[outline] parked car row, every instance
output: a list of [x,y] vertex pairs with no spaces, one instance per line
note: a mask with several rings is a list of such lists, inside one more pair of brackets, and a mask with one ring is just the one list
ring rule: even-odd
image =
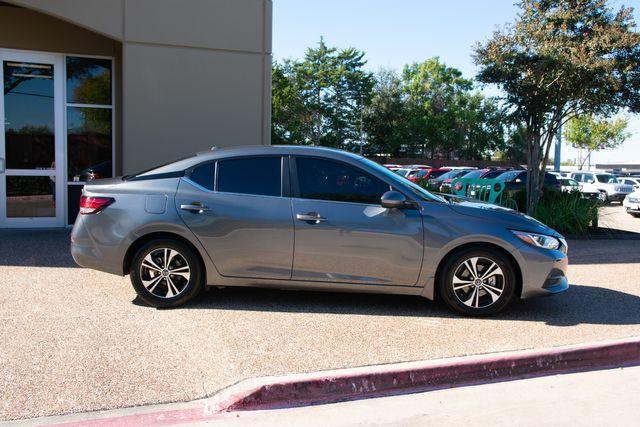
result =
[[[449,193],[453,190],[460,190],[465,183],[478,179],[495,179],[504,183],[507,191],[514,191],[526,188],[527,174],[525,170],[509,168],[490,167],[486,168],[442,167],[437,168],[424,165],[383,165],[389,169],[417,184],[426,185],[432,189],[444,193]],[[627,195],[640,188],[640,177],[632,176],[618,177],[610,173],[602,172],[546,172],[543,186],[561,191],[580,191],[585,198],[598,199],[604,203],[611,202],[622,202]],[[458,188],[452,189],[455,181]]]

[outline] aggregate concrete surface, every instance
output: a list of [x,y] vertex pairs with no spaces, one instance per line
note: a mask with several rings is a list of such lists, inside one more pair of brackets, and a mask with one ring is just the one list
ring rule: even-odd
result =
[[457,316],[438,304],[417,297],[305,292],[232,288],[209,291],[181,309],[157,310],[140,304],[127,278],[76,267],[69,253],[69,230],[17,231],[0,230],[0,339],[0,421],[202,398],[245,378],[271,375],[579,343],[640,335],[640,258],[637,241],[601,240],[570,241],[570,289],[562,295],[516,303],[493,319],[470,319]]

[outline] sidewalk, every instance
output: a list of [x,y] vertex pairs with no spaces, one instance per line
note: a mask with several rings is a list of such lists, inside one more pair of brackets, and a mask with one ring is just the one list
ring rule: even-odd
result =
[[640,417],[640,367],[626,368],[561,375],[435,391],[325,405],[280,410],[227,413],[205,425],[238,427],[298,425],[327,427],[332,426],[472,426],[526,426],[537,427],[543,425],[600,426],[606,425],[625,426],[636,426]]

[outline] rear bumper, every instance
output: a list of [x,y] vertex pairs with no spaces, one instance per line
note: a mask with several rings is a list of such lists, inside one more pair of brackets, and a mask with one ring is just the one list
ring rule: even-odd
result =
[[86,218],[82,215],[78,215],[71,234],[71,254],[74,260],[79,266],[122,276],[122,258],[118,256],[118,246],[100,244],[96,244],[96,239],[89,231],[85,224]]

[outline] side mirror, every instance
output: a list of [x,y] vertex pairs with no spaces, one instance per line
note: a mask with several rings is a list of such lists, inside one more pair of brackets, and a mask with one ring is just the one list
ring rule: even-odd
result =
[[406,197],[402,194],[396,191],[386,191],[381,197],[381,205],[382,207],[391,209],[395,208],[399,209],[403,208],[407,206],[407,201]]

